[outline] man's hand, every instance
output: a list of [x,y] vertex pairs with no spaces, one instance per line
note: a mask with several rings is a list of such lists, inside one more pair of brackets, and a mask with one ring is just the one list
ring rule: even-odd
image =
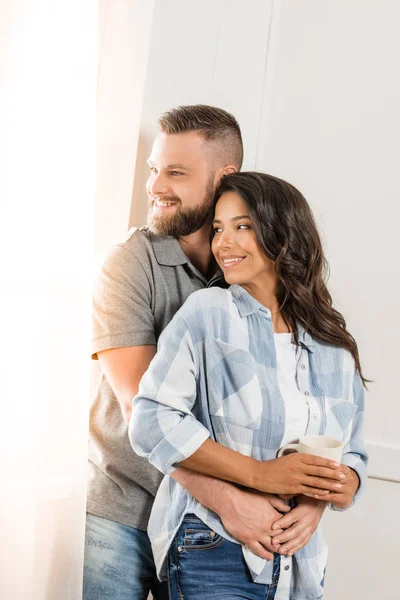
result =
[[313,495],[313,498],[327,502],[331,502],[336,508],[343,509],[348,508],[351,504],[360,484],[359,477],[355,471],[347,466],[342,464],[340,468],[345,477],[341,481],[342,487],[340,491],[330,493],[323,496],[317,495]]
[[282,515],[290,510],[289,506],[285,504],[283,500],[273,495],[239,489],[233,486],[228,487],[223,508],[218,512],[224,526],[230,534],[244,544],[255,554],[267,560],[273,560],[273,552],[277,550],[271,545],[271,536],[283,532],[279,529],[272,531],[272,524],[278,520]]
[[[288,513],[276,521],[272,526],[274,532],[272,540],[272,547],[274,551],[282,555],[291,556],[296,552],[306,545],[317,528],[324,511],[327,505],[325,501],[315,499],[301,495],[296,497],[297,506]],[[284,530],[282,533],[279,531]]]

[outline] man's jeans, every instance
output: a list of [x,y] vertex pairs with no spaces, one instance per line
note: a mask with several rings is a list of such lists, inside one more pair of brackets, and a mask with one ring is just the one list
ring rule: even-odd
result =
[[274,561],[272,583],[268,585],[257,584],[252,581],[248,568],[244,560],[241,546],[228,541],[209,529],[210,528],[194,515],[186,515],[169,551],[169,591],[171,600],[209,600],[216,598],[223,600],[245,599],[250,600],[274,600],[280,572],[280,556],[275,554]]
[[123,600],[147,600],[150,590],[155,600],[168,600],[167,584],[158,582],[150,542],[146,532],[117,523],[91,514],[87,514],[86,527],[84,566],[83,600],[104,600],[108,599]]

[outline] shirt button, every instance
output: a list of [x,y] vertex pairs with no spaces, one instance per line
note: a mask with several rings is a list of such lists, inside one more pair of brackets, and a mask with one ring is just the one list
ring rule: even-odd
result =
[[315,420],[319,418],[319,417],[318,413],[314,413],[313,416],[313,417]]
[[284,570],[287,570],[285,571],[289,570],[290,566],[289,568],[289,565],[286,565],[284,568]]
[[308,391],[306,391],[304,392],[305,396],[310,396],[310,392]]
[[304,370],[306,369],[306,365],[305,364],[301,364],[301,369]]

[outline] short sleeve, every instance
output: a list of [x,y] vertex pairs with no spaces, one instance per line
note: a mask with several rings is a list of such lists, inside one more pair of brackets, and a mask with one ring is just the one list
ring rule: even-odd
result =
[[134,254],[122,246],[117,245],[109,248],[106,253],[101,267],[95,277],[93,299],[93,319],[92,358],[97,360],[97,352],[107,349],[142,345],[156,345],[154,318],[152,310],[152,288],[144,266],[139,261]]

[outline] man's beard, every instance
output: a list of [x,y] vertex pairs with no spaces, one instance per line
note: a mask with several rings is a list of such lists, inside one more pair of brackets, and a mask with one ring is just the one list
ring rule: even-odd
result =
[[196,207],[182,208],[180,199],[176,197],[164,197],[160,200],[165,201],[176,202],[177,209],[174,215],[167,215],[157,214],[154,208],[154,199],[149,201],[148,226],[153,233],[163,236],[168,235],[178,238],[188,236],[194,233],[203,227],[212,216],[214,204],[214,175],[208,181],[204,198]]

